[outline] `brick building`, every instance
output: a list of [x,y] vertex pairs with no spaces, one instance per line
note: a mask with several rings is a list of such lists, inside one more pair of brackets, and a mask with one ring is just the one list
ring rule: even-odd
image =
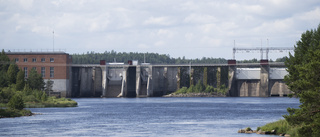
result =
[[54,93],[59,93],[63,97],[68,97],[71,91],[69,84],[69,80],[71,68],[72,58],[70,55],[64,52],[6,52],[7,56],[11,59],[9,60],[14,60],[15,62],[19,67],[21,69],[25,71],[25,77],[28,77],[29,74],[31,69],[36,69],[37,72],[42,75],[43,78],[45,82],[49,80],[53,81],[53,88]]

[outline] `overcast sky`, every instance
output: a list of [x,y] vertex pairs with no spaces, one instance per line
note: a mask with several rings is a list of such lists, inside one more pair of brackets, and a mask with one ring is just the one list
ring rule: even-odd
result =
[[[236,47],[241,48],[269,47],[293,47],[296,41],[300,39],[301,33],[307,30],[314,29],[320,24],[320,0],[49,0],[0,0],[0,48],[13,50],[14,49],[53,49],[53,30],[54,32],[54,49],[66,49],[66,53],[85,53],[89,51],[101,52],[114,50],[118,52],[153,52],[163,54],[168,54],[172,57],[198,58],[207,57],[231,59],[235,39]],[[260,54],[236,53],[236,59],[250,59],[255,58],[260,59]],[[273,59],[289,54],[287,53],[270,53],[269,56]]]

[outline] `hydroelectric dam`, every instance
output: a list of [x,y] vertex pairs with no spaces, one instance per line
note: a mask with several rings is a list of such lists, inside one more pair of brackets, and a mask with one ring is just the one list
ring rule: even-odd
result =
[[228,64],[195,64],[173,65],[162,65],[140,64],[142,65],[108,64],[103,63],[97,64],[74,64],[71,66],[70,81],[70,89],[67,93],[67,97],[159,97],[173,92],[182,87],[190,87],[190,85],[195,85],[198,81],[205,82],[209,85],[215,87],[224,85],[228,89],[227,96],[236,97],[259,97],[282,96],[286,96],[291,93],[291,92],[285,84],[283,80],[288,73],[285,69],[284,63],[280,63],[268,62],[268,60],[261,60],[260,63],[253,63],[239,64],[234,60],[228,60]]

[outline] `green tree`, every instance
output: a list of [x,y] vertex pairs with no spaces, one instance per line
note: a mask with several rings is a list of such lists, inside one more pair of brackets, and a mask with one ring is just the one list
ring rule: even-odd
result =
[[8,69],[10,63],[10,59],[9,58],[5,53],[3,49],[2,52],[0,54],[0,71],[5,71],[5,73]]
[[289,55],[285,62],[287,69],[289,73],[285,78],[286,83],[291,91],[300,99],[301,104],[299,109],[288,108],[289,115],[284,116],[288,123],[292,125],[300,125],[301,127],[298,131],[299,136],[307,136],[320,137],[320,23],[318,28],[314,30],[307,31],[301,35],[301,39],[297,43],[294,51],[294,55],[290,54]]
[[12,109],[17,109],[21,110],[25,107],[22,97],[19,93],[17,93],[12,97],[11,97],[10,101],[8,103],[8,107]]
[[7,72],[8,82],[9,85],[17,83],[16,82],[17,74],[19,70],[18,66],[15,64],[10,64],[10,65]]
[[285,62],[287,57],[283,57],[281,58],[277,58],[275,62]]
[[3,49],[2,52],[0,54],[0,88],[3,87],[7,87],[8,85],[8,80],[7,73],[8,67],[10,63],[10,59],[9,58],[5,53]]
[[46,84],[45,89],[45,93],[49,95],[51,91],[52,93],[53,89],[52,91],[53,84],[53,80],[52,82],[49,78],[49,81],[48,79],[46,83],[45,86]]
[[17,75],[16,82],[16,90],[21,91],[22,91],[25,85],[24,71],[20,69],[19,70],[19,71]]
[[30,74],[29,72],[29,76],[27,82],[27,83],[31,89],[36,90],[34,89],[41,90],[43,89],[45,84],[43,79],[40,73],[39,75],[35,69],[31,69]]
[[0,70],[0,88],[7,87],[8,85],[8,79],[7,74],[5,70]]

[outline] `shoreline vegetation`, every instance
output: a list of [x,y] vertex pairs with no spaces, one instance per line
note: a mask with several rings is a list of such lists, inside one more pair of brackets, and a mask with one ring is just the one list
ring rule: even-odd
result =
[[274,122],[268,123],[266,125],[259,127],[258,126],[256,130],[252,130],[250,127],[246,127],[248,128],[238,130],[238,133],[244,133],[249,134],[253,133],[267,135],[274,135],[290,137],[292,136],[296,136],[298,135],[297,130],[302,127],[300,126],[291,126],[285,119],[281,119],[279,120]]
[[76,107],[78,103],[70,99],[62,98],[58,98],[54,96],[47,96],[53,92],[52,87],[53,81],[49,80],[45,83],[41,75],[35,69],[31,69],[28,74],[28,78],[25,78],[25,72],[16,65],[14,61],[10,61],[9,57],[5,53],[3,49],[0,55],[0,114],[0,118],[16,117],[25,116],[30,116],[34,114],[29,110],[23,108],[54,107]]
[[[57,107],[77,107],[77,102],[68,98],[57,98],[54,96],[50,97],[47,97],[49,98],[45,101],[41,102],[32,101],[34,102],[25,102],[24,104],[24,108],[38,108]],[[26,116],[31,116],[35,114],[30,111],[31,110],[25,109],[13,109],[8,106],[8,104],[2,103],[0,105],[0,118],[8,118]]]
[[[289,89],[294,93],[288,97],[295,96],[299,98],[301,105],[297,108],[287,108],[288,115],[283,115],[284,119],[273,122],[257,128],[257,130],[266,133],[272,133],[278,135],[294,137],[320,137],[320,100],[319,102],[320,94],[320,82],[319,84],[320,76],[320,23],[316,29],[308,30],[301,35],[301,39],[297,42],[294,48],[294,54],[289,53],[289,57],[287,57],[285,63],[287,70],[289,74],[285,76],[284,80]],[[243,133],[241,129],[239,133]]]
[[194,86],[195,85],[191,85],[188,89],[187,87],[183,87],[174,92],[167,95],[161,96],[164,97],[226,97],[227,95],[227,91],[228,89],[224,86],[226,85],[219,86],[216,88],[210,85],[205,85],[200,82],[202,81],[198,81],[198,83]]

